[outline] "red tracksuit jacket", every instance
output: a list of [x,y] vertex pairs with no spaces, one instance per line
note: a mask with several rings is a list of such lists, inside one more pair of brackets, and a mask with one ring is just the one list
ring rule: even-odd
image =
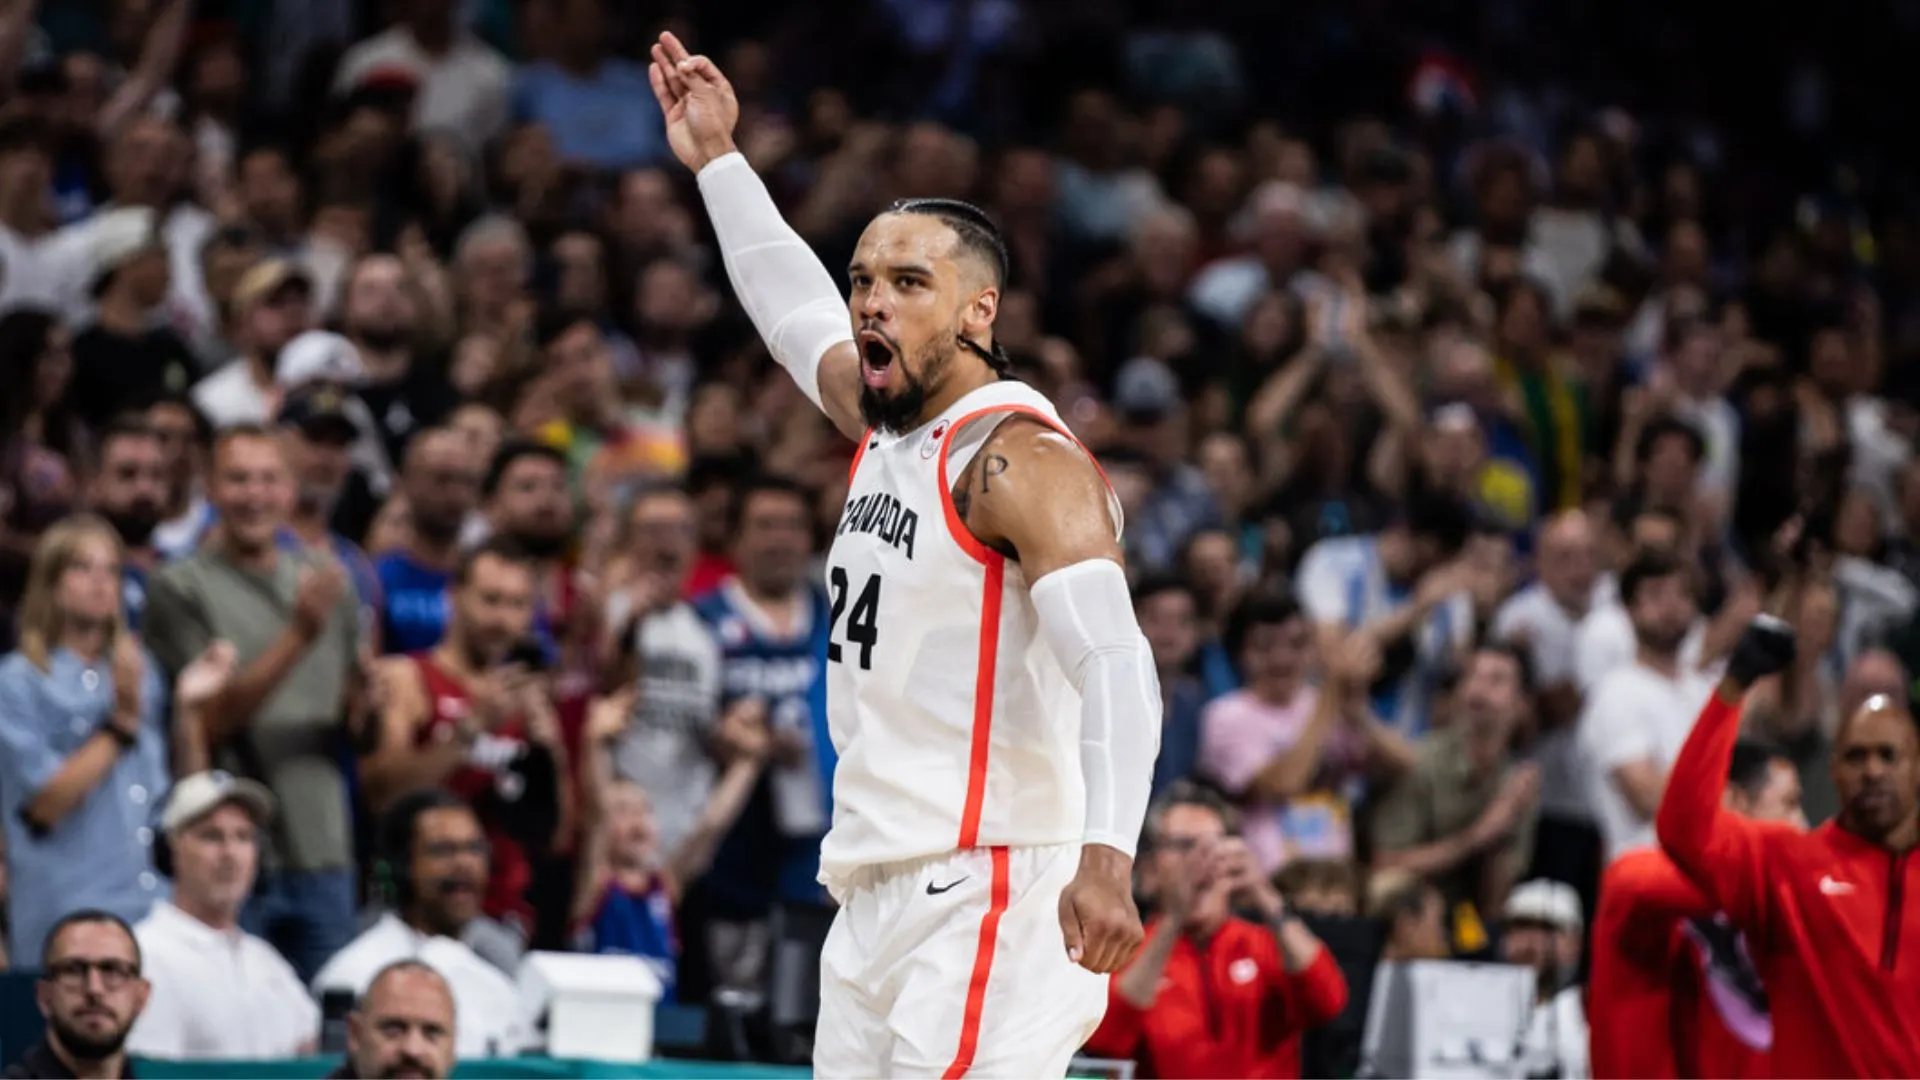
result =
[[1920,895],[1920,858],[1866,841],[1829,822],[1809,832],[1744,819],[1722,808],[1719,800],[1739,726],[1738,707],[1722,702],[1716,692],[1704,708],[1669,777],[1656,825],[1662,846],[1687,877],[1745,933],[1771,998],[1773,1023],[1772,1074],[1778,1077],[1920,1077],[1920,902],[1908,904],[1908,894]]
[[1605,869],[1594,921],[1587,1007],[1592,1075],[1600,1080],[1668,1080],[1680,1077],[1742,1080],[1769,1076],[1770,1025],[1764,999],[1755,1000],[1756,974],[1745,967],[1746,952],[1730,928],[1710,923],[1708,935],[1690,928],[1688,922],[1712,920],[1716,912],[1706,899],[1658,849],[1626,852]]
[[[1230,918],[1203,948],[1184,937],[1174,945],[1153,1008],[1140,1011],[1118,993],[1116,976],[1110,987],[1108,1012],[1085,1049],[1091,1055],[1140,1061],[1144,1076],[1164,1078],[1270,1078],[1293,1080],[1302,1074],[1300,1033],[1334,1019],[1346,1005],[1347,983],[1328,950],[1322,947],[1314,960],[1297,975],[1286,972],[1274,932],[1263,925]],[[1145,928],[1152,935],[1157,918]]]

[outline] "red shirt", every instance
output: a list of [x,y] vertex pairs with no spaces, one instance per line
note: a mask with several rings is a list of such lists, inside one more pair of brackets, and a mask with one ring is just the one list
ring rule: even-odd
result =
[[1739,726],[1739,710],[1715,694],[1705,707],[1671,771],[1656,824],[1663,848],[1689,879],[1745,933],[1771,998],[1774,1029],[1772,1069],[1775,1076],[1920,1076],[1920,919],[1920,869],[1920,859],[1861,838],[1829,822],[1809,832],[1744,819],[1720,806],[1720,797]]
[[[1140,1011],[1118,993],[1118,975],[1110,985],[1109,1010],[1085,1050],[1097,1056],[1138,1060],[1147,1077],[1299,1078],[1302,1071],[1300,1033],[1334,1019],[1346,1005],[1347,985],[1329,951],[1322,947],[1304,971],[1287,973],[1274,932],[1263,925],[1231,918],[1203,947],[1183,936],[1175,943],[1152,1008]],[[1157,918],[1145,927],[1149,937],[1154,931]]]
[[[479,736],[462,762],[441,784],[472,806],[480,820],[490,847],[490,873],[482,906],[487,915],[507,922],[519,921],[520,928],[530,933],[533,928],[533,910],[524,897],[533,875],[525,849],[502,828],[500,806],[518,801],[520,777],[510,766],[529,751],[526,731],[518,718]],[[465,683],[435,663],[428,652],[410,656],[420,673],[430,709],[430,721],[415,734],[419,746],[453,737],[459,724],[471,711],[471,697]]]
[[1598,1079],[1709,1077],[1740,1079],[1768,1076],[1772,1023],[1742,936],[1716,919],[1711,904],[1658,849],[1641,849],[1624,854],[1605,869],[1595,916],[1587,1007],[1592,1074]]

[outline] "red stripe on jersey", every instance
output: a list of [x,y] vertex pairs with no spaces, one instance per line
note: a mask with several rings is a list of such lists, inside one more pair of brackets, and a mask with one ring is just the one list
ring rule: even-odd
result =
[[987,783],[1005,568],[1005,558],[989,550],[985,568],[979,635],[967,789],[958,840],[959,849],[968,849],[976,846]]

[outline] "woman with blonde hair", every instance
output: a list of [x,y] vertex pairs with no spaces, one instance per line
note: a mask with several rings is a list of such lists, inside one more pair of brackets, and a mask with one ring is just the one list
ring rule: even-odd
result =
[[[8,875],[13,885],[8,932],[16,956],[38,957],[47,931],[62,915],[79,908],[100,908],[135,923],[166,893],[150,857],[157,814],[170,784],[163,714],[165,688],[156,665],[124,625],[122,593],[122,548],[115,530],[100,517],[84,514],[66,517],[45,531],[33,554],[20,610],[19,648],[0,660],[0,817],[4,817]],[[230,650],[212,650],[179,680],[188,715],[231,666]]]

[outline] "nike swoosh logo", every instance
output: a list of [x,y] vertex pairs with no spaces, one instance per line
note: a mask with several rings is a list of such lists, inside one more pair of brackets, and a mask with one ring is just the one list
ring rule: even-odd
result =
[[968,875],[942,886],[936,887],[934,883],[930,881],[926,887],[926,895],[939,895],[949,891],[968,879],[971,875]]
[[1830,876],[1823,876],[1819,883],[1820,892],[1827,895],[1843,895],[1854,892],[1854,886],[1850,883],[1835,880]]

